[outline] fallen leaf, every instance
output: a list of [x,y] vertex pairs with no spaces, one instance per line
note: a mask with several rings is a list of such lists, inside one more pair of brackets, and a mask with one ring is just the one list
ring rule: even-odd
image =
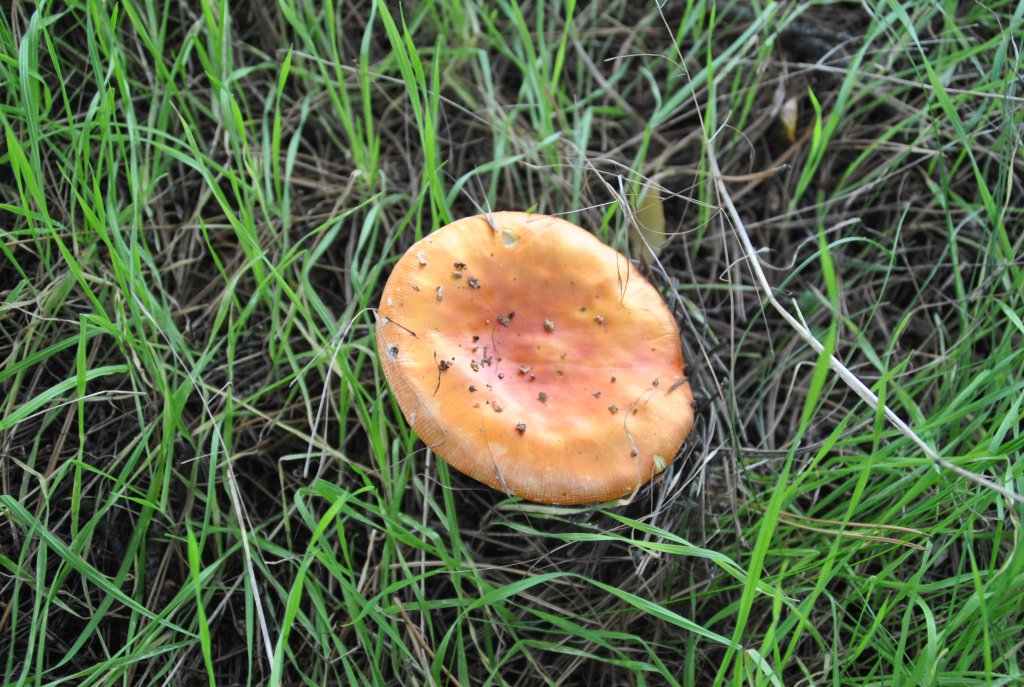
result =
[[633,202],[634,216],[630,228],[630,241],[635,251],[642,252],[639,246],[646,245],[654,256],[658,256],[669,237],[665,230],[666,226],[664,207],[661,199],[658,190],[644,185],[638,194],[634,196]]

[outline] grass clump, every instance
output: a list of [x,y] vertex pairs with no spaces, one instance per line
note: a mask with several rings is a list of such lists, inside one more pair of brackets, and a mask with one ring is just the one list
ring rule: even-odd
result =
[[[15,3],[0,18],[0,664],[4,684],[671,684],[862,685],[1019,684],[1024,619],[1020,497],[1024,490],[1024,271],[1021,57],[1024,11],[1013,3],[938,5],[580,3],[231,3]],[[644,251],[628,242],[628,200],[646,185],[660,193],[671,237],[650,270],[683,322],[689,374],[700,399],[696,432],[668,473],[626,506],[566,511],[511,502],[447,470],[411,433],[387,390],[374,353],[372,308],[390,266],[412,242],[453,218],[492,208],[563,214],[639,259]],[[886,406],[910,425],[902,432],[885,415]],[[854,393],[850,376],[879,400]],[[779,117],[796,106],[791,130]]]

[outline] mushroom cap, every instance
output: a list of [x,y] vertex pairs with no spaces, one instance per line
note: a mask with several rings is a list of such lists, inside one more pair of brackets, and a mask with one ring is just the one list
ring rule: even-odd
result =
[[625,497],[649,481],[672,461],[693,425],[692,391],[686,380],[678,327],[662,298],[625,257],[583,229],[560,218],[516,212],[499,212],[455,221],[415,243],[396,264],[384,288],[378,312],[377,343],[383,370],[404,415],[421,439],[453,468],[498,490],[533,501],[552,504],[591,504]]

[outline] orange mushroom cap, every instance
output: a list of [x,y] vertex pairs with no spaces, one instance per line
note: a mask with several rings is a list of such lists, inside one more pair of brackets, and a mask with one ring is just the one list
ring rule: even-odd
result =
[[580,227],[555,217],[514,212],[501,212],[462,219],[442,228],[413,245],[397,263],[384,288],[378,312],[377,343],[383,370],[404,415],[422,440],[452,467],[498,490],[533,501],[554,504],[589,504],[625,497],[649,481],[672,461],[693,425],[692,393],[685,376],[678,326],[661,297],[626,258]]

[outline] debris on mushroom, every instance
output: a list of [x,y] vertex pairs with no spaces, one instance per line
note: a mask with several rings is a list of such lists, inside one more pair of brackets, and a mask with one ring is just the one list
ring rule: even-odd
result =
[[[668,467],[693,425],[692,391],[686,380],[677,324],[658,293],[633,265],[590,233],[562,219],[511,212],[492,212],[493,227],[483,215],[459,220],[430,234],[397,262],[385,286],[378,311],[377,338],[382,367],[400,408],[419,437],[452,467],[502,492],[542,503],[587,504],[626,498]],[[434,359],[433,351],[470,351],[468,366],[451,357]],[[423,307],[429,296],[409,294],[425,291],[444,301],[443,320],[436,309]],[[606,397],[595,389],[602,374],[615,385]],[[440,288],[455,277],[452,267],[470,288]],[[602,328],[599,332],[579,324],[592,320]],[[482,289],[473,274],[485,277],[487,289]]]

